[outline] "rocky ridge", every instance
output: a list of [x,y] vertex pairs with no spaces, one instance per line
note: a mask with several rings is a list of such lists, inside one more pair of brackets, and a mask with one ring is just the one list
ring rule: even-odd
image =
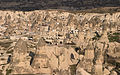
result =
[[[7,10],[5,9],[10,10],[14,10],[27,11],[36,10],[51,9],[59,9],[70,10],[74,11],[72,10],[83,10],[96,8],[105,7],[110,7],[110,8],[112,11],[111,7],[119,7],[120,5],[120,0],[51,0],[53,1],[49,0],[0,0],[0,9],[3,10]],[[115,9],[115,11],[119,11],[119,9]]]

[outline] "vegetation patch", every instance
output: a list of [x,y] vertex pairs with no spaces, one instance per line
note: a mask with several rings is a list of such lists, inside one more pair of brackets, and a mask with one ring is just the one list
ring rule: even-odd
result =
[[0,46],[7,48],[9,47],[12,42],[0,42]]
[[6,52],[7,54],[12,53],[13,53],[13,50],[8,51]]
[[7,69],[6,71],[6,75],[10,75],[10,74],[12,71],[12,69]]
[[113,34],[108,33],[108,36],[109,42],[116,42],[120,43],[120,33],[111,33]]
[[70,67],[71,75],[76,75],[76,64],[72,65],[70,65]]

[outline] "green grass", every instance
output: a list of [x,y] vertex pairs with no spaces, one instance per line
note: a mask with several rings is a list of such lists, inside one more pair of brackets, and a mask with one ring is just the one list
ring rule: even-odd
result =
[[120,33],[113,33],[113,35],[117,35],[116,36],[120,35]]
[[120,42],[120,33],[116,33],[110,34],[108,32],[108,36],[109,42]]

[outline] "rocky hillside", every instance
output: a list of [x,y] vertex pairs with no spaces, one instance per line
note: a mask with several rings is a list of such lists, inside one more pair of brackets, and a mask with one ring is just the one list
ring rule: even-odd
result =
[[36,11],[25,12],[19,11],[0,11],[0,73],[4,75],[15,74],[21,74],[21,75],[25,74],[30,75],[28,74],[55,75],[110,75],[119,75],[120,73],[120,14],[119,12],[113,13],[87,13],[71,12],[56,10],[40,10]]
[[[0,9],[5,10],[5,9],[10,10],[19,10],[26,11],[42,9],[58,9],[73,10],[81,10],[90,9],[104,7],[120,7],[120,0],[0,0]],[[120,8],[119,10],[117,9],[113,10],[116,11],[120,11]]]

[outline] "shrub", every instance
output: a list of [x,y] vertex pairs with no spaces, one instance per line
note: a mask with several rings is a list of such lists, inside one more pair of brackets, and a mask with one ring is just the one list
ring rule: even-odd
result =
[[115,33],[111,34],[108,34],[109,43],[110,42],[119,42],[120,44],[120,36],[119,38],[120,34],[120,33]]
[[70,65],[70,67],[71,75],[76,75],[76,65]]
[[6,75],[10,75],[10,74],[12,71],[12,69],[7,69],[6,71]]

